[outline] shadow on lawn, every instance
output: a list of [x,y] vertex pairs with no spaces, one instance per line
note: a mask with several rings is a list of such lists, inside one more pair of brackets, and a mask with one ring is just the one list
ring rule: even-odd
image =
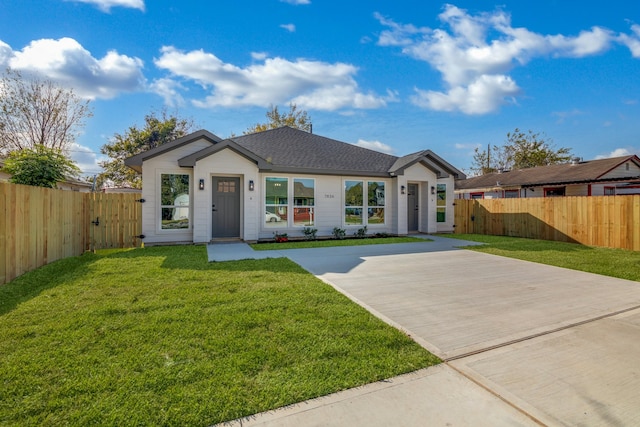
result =
[[104,256],[109,258],[130,259],[152,257],[160,257],[164,258],[161,265],[162,268],[177,270],[222,271],[245,271],[295,272],[306,273],[306,271],[286,257],[254,260],[250,259],[237,261],[209,262],[205,245],[185,245],[183,246],[155,246],[112,253]]
[[556,241],[505,236],[477,235],[460,235],[456,238],[484,243],[486,245],[480,246],[460,246],[460,248],[482,251],[486,251],[486,249],[492,249],[516,252],[523,252],[521,251],[533,252],[550,251],[563,253],[574,252],[592,251],[595,248],[577,243],[562,242]]
[[209,263],[207,258],[206,247],[202,246],[184,245],[186,246],[163,246],[121,250],[108,250],[100,251],[96,254],[88,252],[80,256],[63,259],[24,274],[11,282],[0,286],[0,316],[13,310],[19,305],[36,297],[46,290],[52,289],[72,279],[91,274],[90,265],[105,259],[130,260],[137,262],[145,258],[163,258],[159,267],[174,270],[224,271],[244,272],[261,271],[308,274],[305,270],[287,258],[274,258],[259,260],[250,260]]
[[41,267],[33,271],[25,273],[6,284],[0,286],[0,315],[3,315],[13,310],[19,305],[36,297],[44,291],[54,288],[64,283],[68,278],[86,273],[89,265],[97,261],[100,257],[92,253],[88,252],[80,256],[63,259]]

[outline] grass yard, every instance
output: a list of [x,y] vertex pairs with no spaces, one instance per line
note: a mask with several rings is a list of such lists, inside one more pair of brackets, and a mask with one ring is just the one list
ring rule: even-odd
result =
[[432,240],[422,238],[410,237],[390,237],[336,240],[335,239],[310,241],[302,240],[277,243],[273,242],[252,244],[251,247],[255,250],[276,250],[291,249],[314,248],[345,246],[356,246],[382,244],[411,243],[428,242]]
[[0,426],[106,425],[205,426],[376,381],[436,364],[440,361],[396,329],[390,327],[287,259],[208,263],[205,246],[178,246],[125,250],[112,250],[61,260],[20,277],[0,289]]
[[466,247],[466,249],[529,261],[599,274],[636,281],[640,281],[640,252],[616,249],[593,247],[570,243],[512,237],[465,234],[451,234],[446,237],[486,243],[486,245]]

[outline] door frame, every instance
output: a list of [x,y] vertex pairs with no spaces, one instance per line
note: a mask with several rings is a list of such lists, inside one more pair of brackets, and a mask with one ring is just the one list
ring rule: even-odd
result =
[[[418,232],[420,231],[420,215],[421,211],[420,198],[420,184],[415,182],[407,182],[407,233]],[[415,206],[410,206],[410,197],[412,187],[415,188]],[[415,222],[412,223],[411,219],[411,212],[415,212]],[[412,228],[415,223],[416,227]]]
[[[242,238],[243,222],[244,215],[243,208],[243,181],[242,176],[225,174],[223,175],[210,175],[210,181],[211,189],[209,193],[210,197],[210,202],[208,208],[210,213],[209,215],[210,239],[229,239]],[[215,236],[214,217],[215,192],[217,192],[216,185],[218,179],[232,179],[237,183],[236,188],[235,196],[237,204],[237,228],[238,232],[232,236]]]

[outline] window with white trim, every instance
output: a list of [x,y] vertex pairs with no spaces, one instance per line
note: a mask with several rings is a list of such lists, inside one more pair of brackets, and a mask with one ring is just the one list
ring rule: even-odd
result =
[[185,174],[161,174],[160,181],[160,229],[165,230],[188,229],[190,225],[189,223],[190,213],[190,182],[189,175]]
[[273,177],[267,177],[265,180],[265,226],[274,228],[280,226],[286,226],[288,222],[288,187],[289,179],[287,178]]
[[[345,225],[373,225],[385,223],[385,189],[386,185],[384,181],[345,180],[344,183],[344,198],[345,202],[344,211],[344,219]],[[363,197],[366,193],[367,197]]]
[[437,222],[446,222],[446,184],[437,184],[437,198],[436,202],[437,218]]
[[293,209],[294,213],[293,216],[294,226],[313,226],[315,222],[315,180],[307,178],[294,178],[293,182],[294,204]]
[[[313,226],[315,222],[315,179],[306,178],[265,177],[265,227],[269,228],[286,227],[292,226],[297,227]],[[292,217],[292,223],[288,220]]]

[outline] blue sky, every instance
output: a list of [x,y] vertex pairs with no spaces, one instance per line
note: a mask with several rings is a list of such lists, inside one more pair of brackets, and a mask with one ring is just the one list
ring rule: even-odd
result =
[[291,102],[308,111],[317,134],[399,155],[429,148],[463,170],[470,166],[474,148],[504,143],[507,133],[517,128],[543,134],[557,147],[568,147],[585,160],[640,152],[640,3],[624,0],[570,2],[558,0],[522,1],[462,1],[447,3],[402,0],[357,2],[324,0],[171,1],[167,0],[0,0],[0,65],[43,76],[73,89],[76,93],[92,101],[94,116],[88,119],[72,154],[87,175],[99,172],[100,147],[133,124],[141,125],[146,114],[166,108],[169,112],[194,119],[196,125],[223,137],[239,134],[255,123],[263,122],[270,104],[286,110]]

